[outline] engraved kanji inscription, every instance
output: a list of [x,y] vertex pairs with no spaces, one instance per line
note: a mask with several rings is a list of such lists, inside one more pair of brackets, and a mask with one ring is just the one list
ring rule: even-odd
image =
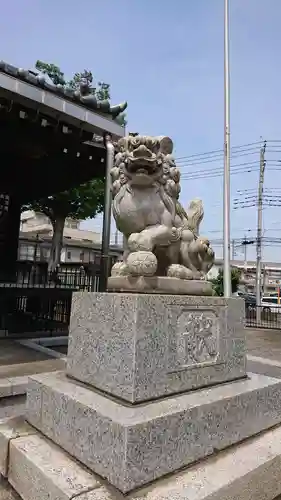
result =
[[218,343],[217,320],[216,316],[211,312],[188,312],[184,311],[178,319],[178,333],[177,344],[178,364],[182,366],[190,366],[198,364],[211,364],[217,361],[218,353]]

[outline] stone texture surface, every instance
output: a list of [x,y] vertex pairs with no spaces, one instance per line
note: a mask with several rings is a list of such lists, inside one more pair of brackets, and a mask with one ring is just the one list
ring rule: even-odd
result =
[[0,398],[3,398],[8,397],[12,395],[12,385],[9,379],[7,378],[2,378],[4,379],[0,379]]
[[10,442],[18,437],[33,434],[36,432],[35,429],[30,426],[24,421],[23,417],[17,417],[8,419],[0,424],[0,474],[6,478],[8,474],[8,463]]
[[108,290],[126,292],[151,293],[163,293],[202,296],[212,296],[212,286],[210,282],[201,280],[185,280],[174,277],[169,277],[155,276],[151,277],[141,276],[137,277],[131,276],[113,276],[108,279]]
[[0,399],[3,398],[9,397],[11,396],[22,395],[26,393],[26,389],[28,382],[28,376],[19,376],[21,377],[1,378],[0,381]]
[[109,293],[105,294],[83,292],[73,294],[67,367],[67,373],[77,379],[130,402],[138,402],[239,378],[245,376],[245,335],[243,323],[244,305],[241,299],[227,299],[215,297],[198,297],[165,295]]
[[[21,494],[20,498],[5,481],[0,480],[0,500],[49,500],[64,500],[68,499],[87,500],[265,500],[278,500],[281,493],[281,427],[278,426],[240,444],[232,447],[194,465],[155,482],[126,496],[93,475],[87,472],[64,452],[60,451],[47,440],[33,435],[30,443],[30,438],[21,438],[13,442],[13,448],[11,456],[11,471],[16,477],[14,485]],[[54,449],[57,453],[54,457]]]
[[258,375],[252,375],[247,379],[135,406],[121,403],[68,379],[64,374],[51,374],[32,376],[27,395],[27,420],[44,434],[95,472],[108,479],[110,483],[124,492],[129,491],[224,448],[281,422],[281,381]]
[[[281,492],[281,426],[231,448],[212,457],[166,479],[160,481],[149,487],[129,496],[129,500],[274,500]],[[106,500],[113,500],[114,496],[107,496]]]
[[87,493],[101,486],[96,476],[85,469],[73,460],[64,452],[43,437],[36,434],[32,436],[22,437],[12,441],[10,447],[9,482],[20,496],[25,500],[66,500],[74,498],[80,498],[80,495]]

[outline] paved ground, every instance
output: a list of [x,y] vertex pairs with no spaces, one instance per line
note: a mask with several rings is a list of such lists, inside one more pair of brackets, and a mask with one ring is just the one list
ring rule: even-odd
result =
[[247,352],[253,356],[261,357],[273,360],[281,361],[281,330],[257,329],[246,329]]
[[53,358],[43,353],[24,347],[12,340],[0,339],[0,379],[6,377],[15,377],[51,371],[63,370],[65,366],[64,360]]
[[0,366],[20,363],[24,362],[24,363],[32,361],[42,361],[51,358],[48,356],[40,352],[29,349],[19,344],[12,340],[0,339]]
[[[25,376],[37,373],[55,371],[64,369],[65,365],[64,360],[53,358],[43,353],[22,346],[13,340],[0,339],[0,379],[2,382],[6,380],[10,377],[20,377],[17,380],[23,379]],[[24,412],[25,404],[25,395],[5,397],[0,398],[0,420],[10,417],[22,414]],[[0,483],[0,500],[5,499],[5,488],[2,492]],[[12,497],[7,496],[7,499]]]

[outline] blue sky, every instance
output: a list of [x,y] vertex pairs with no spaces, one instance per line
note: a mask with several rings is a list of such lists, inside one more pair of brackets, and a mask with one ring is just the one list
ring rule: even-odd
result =
[[[151,135],[168,134],[174,141],[176,158],[219,149],[223,147],[223,4],[224,0],[149,0],[85,0],[79,3],[73,0],[21,0],[10,0],[3,4],[0,25],[1,58],[13,64],[26,68],[33,67],[37,59],[58,64],[68,77],[86,68],[92,70],[97,79],[110,83],[113,104],[128,99],[128,130]],[[231,90],[231,144],[235,146],[259,141],[261,136],[268,140],[281,140],[280,122],[281,112],[280,88],[281,0],[230,0]],[[222,176],[213,178],[182,181],[182,199],[184,206],[194,197],[201,197],[204,201],[206,215],[201,230],[212,238],[222,237]],[[256,207],[232,212],[232,237],[237,238],[256,226]],[[232,196],[236,197],[236,190],[257,188],[258,172],[254,171],[232,176]],[[264,222],[267,236],[279,236],[281,228],[279,209],[271,208],[264,211]],[[180,162],[184,175],[195,170],[217,168],[223,164],[219,158],[217,162],[193,166],[184,161]],[[267,169],[265,187],[281,187],[281,171]],[[280,260],[279,250],[266,248],[264,257]],[[87,222],[87,227],[98,229],[101,219]],[[258,154],[257,149],[250,158],[257,166]],[[233,160],[236,164],[245,161],[247,157]],[[249,258],[254,255],[254,249],[250,249]],[[279,159],[277,146],[274,158]]]

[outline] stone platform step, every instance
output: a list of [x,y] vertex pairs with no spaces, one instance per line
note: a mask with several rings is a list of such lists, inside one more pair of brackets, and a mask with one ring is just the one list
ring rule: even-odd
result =
[[226,448],[275,425],[281,423],[281,380],[253,374],[242,380],[167,398],[158,401],[133,406],[106,396],[68,378],[61,372],[33,376],[30,380],[27,395],[27,409],[26,418],[32,425],[94,472],[105,478],[118,489],[126,493],[216,452]]
[[[65,452],[38,433],[21,419],[10,419],[0,425],[0,471],[3,477],[7,477],[9,483],[24,500],[65,500],[69,499],[86,500],[102,499],[103,490],[99,478],[78,463]],[[96,496],[95,489],[101,489],[101,495]]]
[[255,500],[274,500],[281,494],[281,426],[276,427],[230,448],[166,478],[154,482],[153,484],[125,496],[117,490],[79,464],[60,448],[34,430],[18,420],[12,420],[0,425],[0,453],[3,460],[3,443],[5,443],[8,480],[14,489],[13,493],[1,479],[0,484],[0,500],[15,500],[20,497],[24,500],[68,500],[72,499],[83,500]]

